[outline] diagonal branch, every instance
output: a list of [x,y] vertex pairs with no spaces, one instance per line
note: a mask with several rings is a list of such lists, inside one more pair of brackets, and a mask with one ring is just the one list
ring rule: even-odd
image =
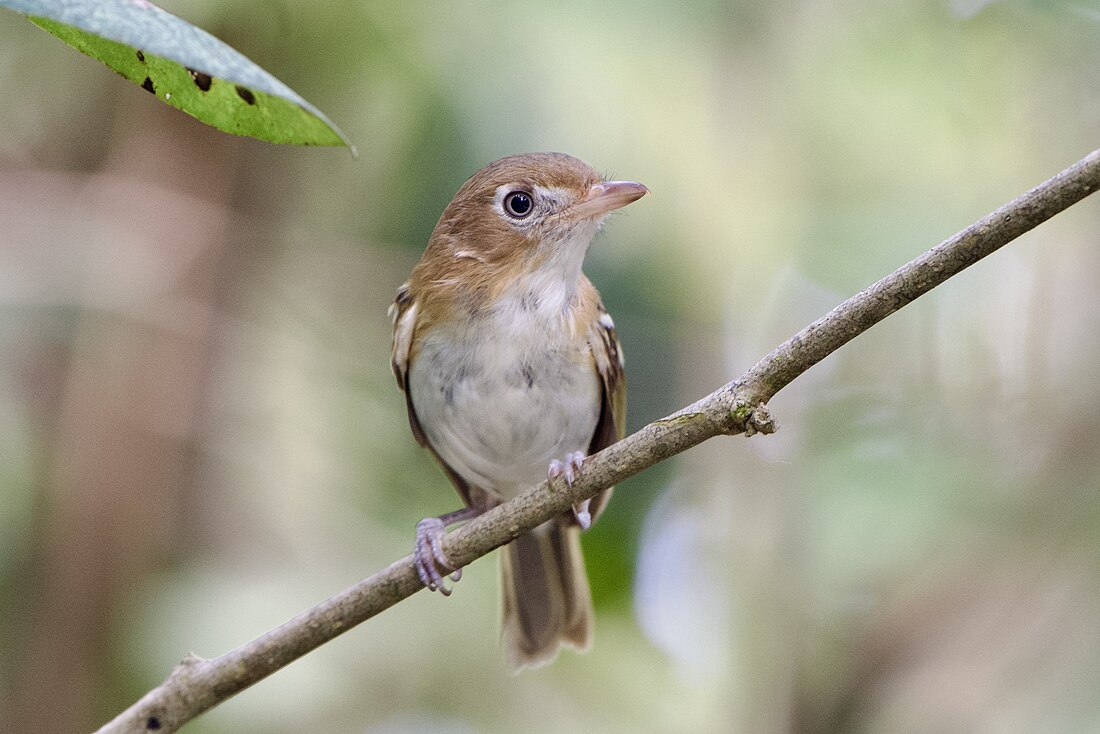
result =
[[[462,567],[595,494],[714,436],[773,432],[775,428],[764,405],[781,389],[818,362],[883,319],[977,261],[1100,188],[1100,153],[1099,149],[1057,175],[1010,202],[849,299],[787,340],[736,380],[672,415],[654,422],[586,460],[581,475],[571,488],[546,482],[471,521],[444,537],[445,554]],[[99,730],[100,733],[172,732],[205,711],[422,588],[410,555],[225,655],[208,660],[188,655],[164,682]]]

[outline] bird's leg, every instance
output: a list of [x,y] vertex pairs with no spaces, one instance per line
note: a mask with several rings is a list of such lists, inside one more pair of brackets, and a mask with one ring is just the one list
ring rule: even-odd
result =
[[[560,476],[564,477],[567,485],[571,487],[582,466],[585,457],[585,453],[577,451],[569,454],[562,460],[555,459],[550,462],[548,468],[548,480],[551,481]],[[587,530],[591,525],[591,516],[589,510],[590,500],[572,504],[574,515],[582,530]]]
[[442,540],[448,525],[471,519],[483,513],[485,508],[475,507],[466,507],[437,517],[430,517],[420,520],[416,526],[416,539],[414,553],[414,560],[419,577],[425,586],[432,591],[438,590],[445,596],[449,596],[452,590],[445,585],[445,575],[451,572],[451,578],[455,583],[461,579],[461,569],[456,569],[443,551]]

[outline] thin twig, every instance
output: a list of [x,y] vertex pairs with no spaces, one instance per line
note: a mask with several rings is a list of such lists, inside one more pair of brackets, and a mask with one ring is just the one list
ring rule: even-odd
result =
[[[740,377],[679,412],[653,423],[586,460],[579,478],[571,488],[546,482],[460,527],[445,538],[444,549],[451,561],[464,566],[602,490],[715,436],[772,431],[775,427],[764,406],[776,393],[808,369],[869,328],[954,275],[1100,188],[1100,149],[942,243],[851,298],[786,341]],[[188,656],[165,681],[100,729],[99,733],[175,732],[186,722],[422,588],[410,555],[242,646],[212,660]]]

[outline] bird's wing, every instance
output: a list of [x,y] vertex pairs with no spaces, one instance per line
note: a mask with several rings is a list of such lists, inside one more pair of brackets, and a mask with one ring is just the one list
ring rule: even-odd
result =
[[394,302],[388,310],[393,322],[393,337],[391,357],[391,366],[399,387],[404,393],[408,417],[411,430],[418,443],[430,451],[467,506],[482,506],[489,500],[482,490],[473,488],[446,464],[430,444],[420,424],[414,408],[408,384],[408,372],[410,353],[417,321],[419,306],[412,294],[409,283],[405,283],[399,288]]
[[[600,377],[602,388],[602,402],[600,416],[588,450],[589,456],[624,438],[626,426],[626,382],[621,348],[613,321],[601,302],[597,302],[598,316],[594,321],[589,339],[597,371]],[[611,497],[613,489],[609,488],[592,499],[589,509],[594,523]]]
[[[391,357],[391,368],[401,390],[406,391],[409,355],[416,323],[416,317],[418,310],[418,305],[412,297],[410,286],[407,281],[398,288],[395,300],[389,308],[388,312],[392,320],[393,334]],[[414,426],[414,431],[420,441],[420,435]]]

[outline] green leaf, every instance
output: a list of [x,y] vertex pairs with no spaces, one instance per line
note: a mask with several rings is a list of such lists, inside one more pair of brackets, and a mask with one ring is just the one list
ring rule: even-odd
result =
[[356,153],[346,136],[321,112],[280,81],[218,39],[145,0],[0,0],[0,5],[28,16],[30,20],[88,56],[98,59],[129,80],[153,93],[157,98],[225,132],[280,143],[304,145],[347,146]]

